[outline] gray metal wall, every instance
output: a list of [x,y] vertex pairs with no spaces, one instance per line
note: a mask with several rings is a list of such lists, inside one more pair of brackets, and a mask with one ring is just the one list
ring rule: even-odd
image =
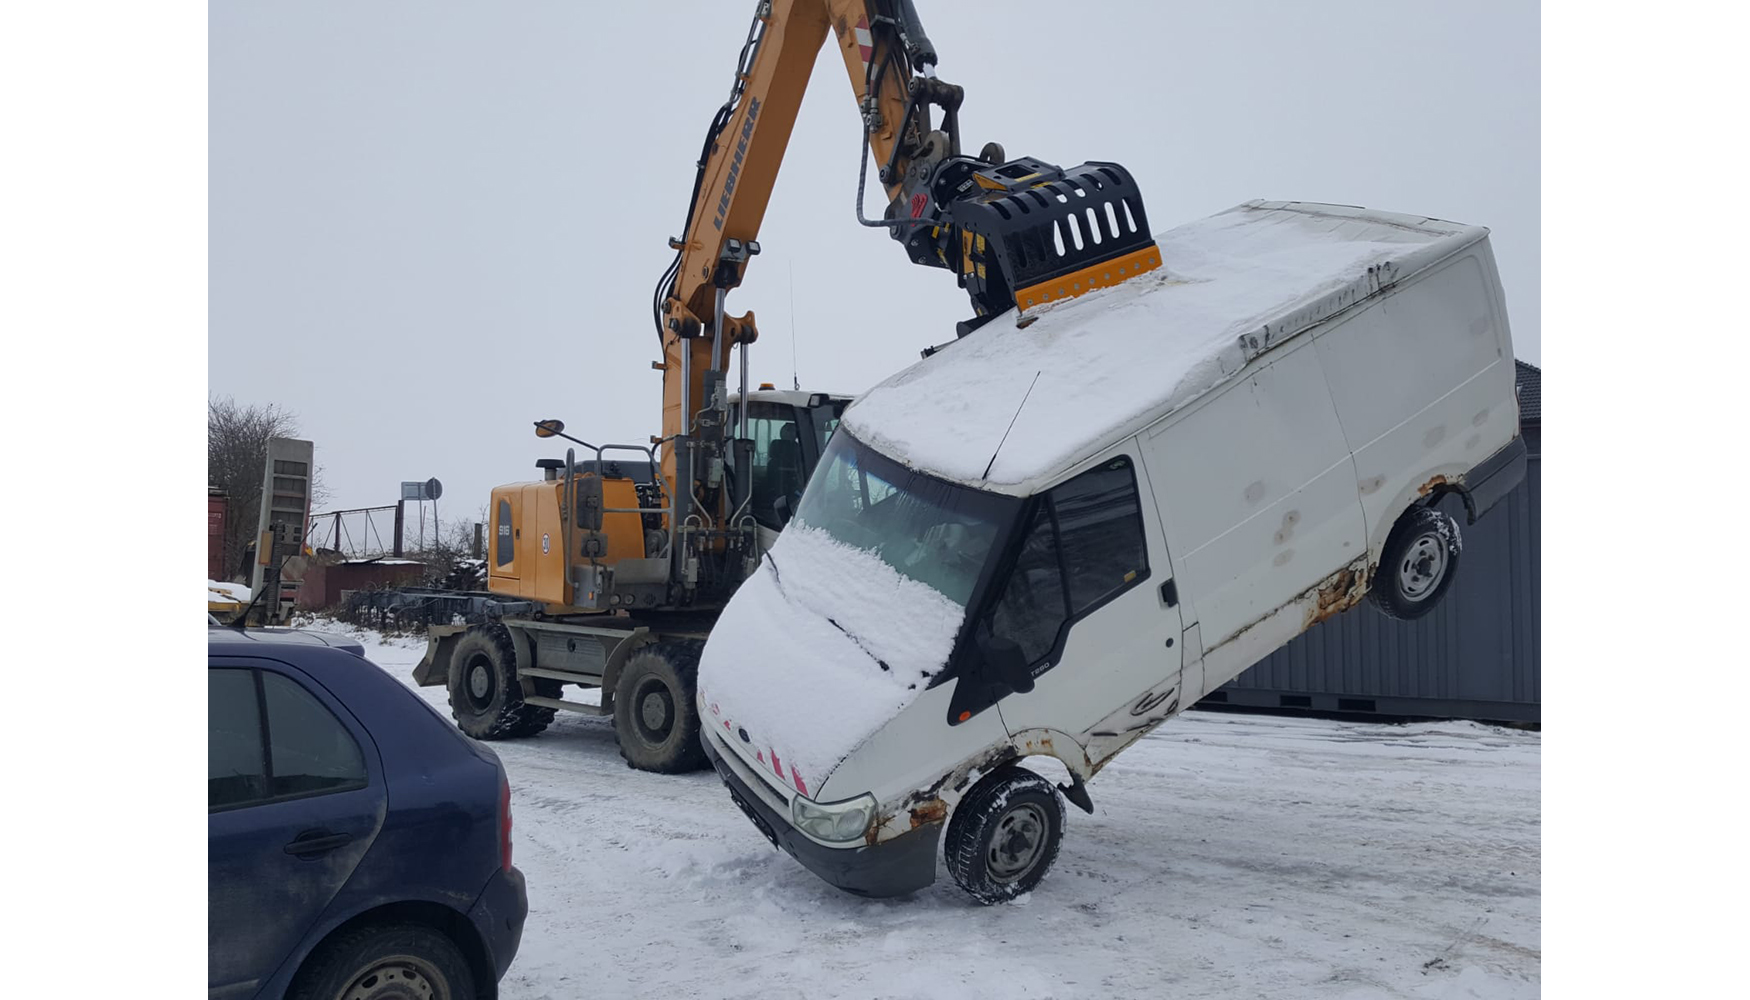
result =
[[1366,603],[1310,630],[1199,703],[1244,706],[1509,721],[1540,722],[1540,426],[1523,429],[1530,456],[1525,481],[1479,522],[1466,528],[1458,576],[1438,608],[1415,622],[1394,622]]

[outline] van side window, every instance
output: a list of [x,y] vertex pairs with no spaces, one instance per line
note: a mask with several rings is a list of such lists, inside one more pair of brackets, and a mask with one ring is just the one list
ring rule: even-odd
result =
[[1122,456],[1057,487],[1051,493],[1067,581],[1072,616],[1088,610],[1147,573],[1147,556],[1135,477],[1130,459]]
[[1011,574],[991,613],[991,633],[1017,641],[1030,663],[1038,663],[1055,649],[1065,625],[1149,576],[1138,492],[1131,459],[1121,456],[1072,479],[1039,498]]
[[1037,662],[1051,651],[1068,612],[1058,551],[1057,537],[1047,504],[1040,502],[1023,541],[1014,569],[992,616],[991,626],[993,634],[1012,639],[1020,645],[1029,663]]

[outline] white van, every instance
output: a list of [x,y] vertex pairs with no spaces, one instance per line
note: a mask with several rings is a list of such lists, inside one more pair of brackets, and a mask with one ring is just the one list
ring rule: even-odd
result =
[[[1367,598],[1402,619],[1426,613],[1450,585],[1461,555],[1460,527],[1436,502],[1473,522],[1523,477],[1512,351],[1500,283],[1485,229],[1343,206],[1253,202],[1157,236],[1163,268],[1142,278],[995,321],[880,384],[848,409],[777,546],[722,613],[702,657],[698,687],[706,748],[734,799],[766,836],[828,882],[861,895],[899,895],[933,883],[938,839],[953,879],[982,902],[1008,900],[1038,884],[1056,855],[1064,818],[1059,793],[1091,812],[1087,783],[1117,752],[1309,627]],[[1016,764],[1028,756],[1054,757],[1069,773],[1064,786]]]

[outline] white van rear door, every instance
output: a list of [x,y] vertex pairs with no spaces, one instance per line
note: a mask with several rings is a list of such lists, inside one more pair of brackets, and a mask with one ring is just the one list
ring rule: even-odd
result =
[[1018,640],[1034,665],[1035,687],[1030,693],[1008,695],[997,704],[1010,735],[1045,728],[1083,738],[1120,707],[1138,700],[1163,705],[1154,695],[1176,684],[1180,668],[1180,615],[1173,589],[1161,587],[1174,577],[1163,534],[1148,498],[1148,481],[1134,455],[1134,440],[1126,452],[1106,457],[1037,499],[1025,542],[991,619],[993,633]]

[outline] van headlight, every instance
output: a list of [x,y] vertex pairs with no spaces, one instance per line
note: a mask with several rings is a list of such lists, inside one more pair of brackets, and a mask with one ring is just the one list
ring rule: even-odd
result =
[[855,798],[833,803],[819,804],[798,793],[791,800],[792,821],[798,829],[819,840],[838,843],[853,841],[864,836],[874,817],[877,804],[873,794],[866,793]]

